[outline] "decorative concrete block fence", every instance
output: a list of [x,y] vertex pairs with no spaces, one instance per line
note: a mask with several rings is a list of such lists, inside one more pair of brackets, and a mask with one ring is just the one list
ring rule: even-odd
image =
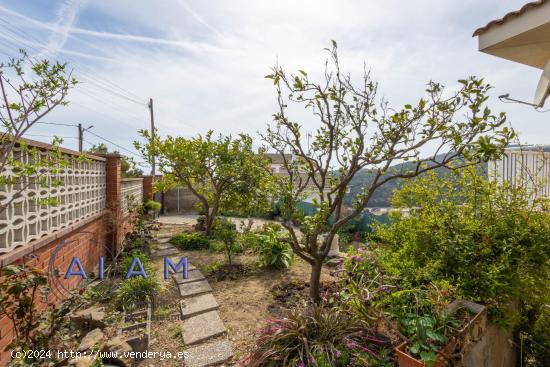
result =
[[[87,273],[96,269],[101,256],[109,257],[118,251],[125,234],[132,230],[128,214],[131,201],[139,203],[152,197],[153,177],[130,179],[121,179],[121,155],[115,154],[87,155],[83,158],[81,153],[61,148],[61,153],[68,166],[55,172],[45,167],[36,174],[16,179],[18,183],[0,185],[0,203],[7,205],[5,210],[0,209],[0,268],[10,264],[24,263],[29,267],[41,269],[48,275],[50,286],[68,289],[76,287],[81,280],[78,276],[62,279],[73,257],[77,256]],[[5,365],[11,356],[4,349],[14,337],[10,320],[5,318],[0,320],[0,366]],[[50,144],[25,139],[26,145],[37,149],[40,156],[46,157],[53,148]],[[27,163],[34,159],[28,150],[16,146],[12,156],[16,161]],[[0,175],[6,177],[14,177],[16,168],[7,165]],[[57,303],[64,298],[63,292],[51,292],[49,301]],[[55,205],[39,205],[39,199],[55,198]],[[55,179],[60,185],[52,185]],[[47,185],[39,184],[39,179]]]

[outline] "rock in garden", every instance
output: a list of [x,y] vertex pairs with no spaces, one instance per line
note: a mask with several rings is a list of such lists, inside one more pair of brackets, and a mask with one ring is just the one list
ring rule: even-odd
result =
[[99,346],[105,341],[105,336],[101,329],[96,328],[84,336],[77,350],[78,351],[83,351],[90,350]]
[[132,348],[123,338],[119,337],[114,337],[109,340],[106,344],[103,349],[105,351],[117,352],[121,353],[128,352],[132,352]]
[[121,337],[114,337],[109,340],[103,348],[102,351],[107,352],[116,352],[119,357],[116,360],[116,366],[132,366],[134,360],[121,358],[125,353],[129,353],[133,351],[132,347]]
[[80,367],[90,367],[94,365],[94,358],[90,357],[84,357],[80,358],[76,358],[69,361],[68,364],[69,366]]
[[76,311],[69,316],[76,328],[80,330],[85,330],[85,331],[97,328],[102,328],[106,327],[106,321],[105,323],[106,314],[103,307],[94,306],[86,309]]

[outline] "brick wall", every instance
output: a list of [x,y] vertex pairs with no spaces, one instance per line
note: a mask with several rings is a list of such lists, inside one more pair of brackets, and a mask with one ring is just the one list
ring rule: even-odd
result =
[[[78,286],[83,280],[77,276],[63,279],[73,258],[78,257],[87,274],[91,272],[97,273],[99,259],[102,255],[107,258],[119,252],[124,236],[132,231],[131,218],[121,212],[121,173],[120,154],[104,154],[105,161],[106,201],[105,209],[98,213],[78,221],[71,225],[55,231],[43,237],[16,248],[6,253],[0,254],[0,282],[1,280],[1,269],[5,266],[11,264],[26,264],[31,267],[41,269],[47,274],[50,287],[61,289],[60,285],[68,289],[72,289]],[[4,318],[0,320],[0,366],[4,366],[10,361],[10,353],[3,350],[11,341],[13,337],[13,328],[9,319]],[[65,292],[51,292],[47,300],[56,304],[62,301]],[[152,196],[152,178],[144,178],[144,182],[148,180],[149,184],[147,194]],[[67,150],[63,151],[67,154],[80,154]],[[41,148],[48,148],[45,144]]]
[[144,199],[147,200],[149,199],[153,199],[153,185],[154,181],[153,176],[144,176],[143,179],[143,191]]
[[[58,248],[53,265],[53,272],[60,274],[55,279],[69,289],[75,288],[82,280],[77,275],[64,280],[64,275],[68,269],[71,261],[74,256],[78,257],[87,274],[92,271],[97,274],[97,268],[100,256],[108,256],[107,250],[110,239],[108,235],[108,225],[104,215],[98,215],[84,223],[77,228],[73,228],[65,234],[56,234],[45,238],[32,245],[35,249],[31,252],[13,261],[4,257],[2,267],[8,263],[25,264],[33,268],[38,268],[48,274],[48,267],[54,251]],[[10,351],[4,351],[5,347],[10,343],[13,337],[12,325],[10,319],[4,318],[0,320],[0,366],[5,366],[10,359]],[[51,292],[48,298],[49,302],[58,303],[63,300],[55,293]],[[49,277],[50,285],[53,280]]]

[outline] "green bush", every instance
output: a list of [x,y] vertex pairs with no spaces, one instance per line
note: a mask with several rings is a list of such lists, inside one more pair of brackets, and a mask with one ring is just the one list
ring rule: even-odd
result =
[[[448,177],[440,177],[433,173],[406,183],[402,189],[394,194],[393,207],[414,208],[408,215],[392,214],[390,225],[376,225],[374,235],[383,244],[379,251],[382,268],[389,274],[399,278],[401,287],[410,289],[423,287],[430,283],[447,282],[455,289],[457,298],[469,299],[489,306],[489,315],[492,321],[526,335],[528,339],[541,341],[543,349],[550,350],[550,339],[541,335],[537,326],[544,322],[544,311],[550,303],[550,274],[548,270],[550,255],[550,208],[547,202],[540,199],[532,200],[533,193],[521,188],[521,183],[515,187],[490,182],[471,168],[450,173]],[[534,342],[529,349],[524,349],[526,366],[536,366],[531,361],[542,358]],[[514,310],[510,305],[520,305]]]
[[410,182],[394,195],[394,207],[421,208],[413,211],[408,216],[394,215],[390,226],[378,225],[375,234],[381,241],[389,246],[382,254],[382,261],[385,269],[401,278],[405,286],[412,288],[444,279],[455,286],[459,297],[491,305],[491,314],[505,324],[517,323],[518,317],[501,317],[503,311],[507,313],[509,304],[520,299],[532,304],[547,303],[550,283],[550,274],[547,270],[550,251],[550,209],[530,202],[530,192],[490,183],[472,169],[460,171],[445,179],[432,174]]
[[219,240],[224,244],[225,251],[227,255],[229,265],[232,264],[233,257],[236,237],[237,235],[236,226],[231,220],[224,218],[219,218],[215,220],[213,231],[214,229],[214,237]]
[[209,240],[204,234],[200,233],[182,233],[174,235],[170,240],[170,243],[182,250],[201,250],[209,248]]
[[128,311],[132,311],[140,307],[145,305],[147,301],[152,302],[154,301],[154,296],[161,290],[161,286],[159,280],[153,276],[146,278],[139,276],[135,276],[121,282],[119,287],[114,294],[118,305]]
[[289,244],[278,239],[281,235],[279,231],[280,227],[268,226],[264,228],[263,233],[250,235],[249,238],[253,238],[251,246],[258,256],[258,259],[261,266],[277,268],[278,269],[284,269],[291,266],[294,254]]
[[87,288],[83,295],[83,298],[88,301],[99,302],[105,302],[111,300],[115,294],[115,290],[113,289],[112,284],[103,282],[96,285],[91,286]]
[[206,216],[202,215],[200,215],[199,217],[198,215],[196,222],[197,220],[196,226],[196,230],[203,231],[206,229]]
[[[237,235],[237,237],[233,245],[232,253],[237,254],[241,254],[245,252],[247,248],[248,243],[242,240],[240,235]],[[210,249],[213,251],[223,253],[221,252],[226,252],[226,247],[225,243],[221,240],[214,240],[210,242]]]
[[[133,252],[124,257],[121,261],[121,270],[124,276],[129,270],[134,258],[139,258],[140,261],[145,271],[151,270],[151,260],[147,255],[140,251],[133,251]],[[138,267],[135,265],[133,270],[138,270]]]
[[144,204],[144,209],[149,212],[149,211],[154,212],[160,212],[162,205],[161,203],[154,200],[148,199]]

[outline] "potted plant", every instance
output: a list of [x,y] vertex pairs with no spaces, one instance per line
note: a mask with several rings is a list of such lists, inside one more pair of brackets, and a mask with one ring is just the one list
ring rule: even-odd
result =
[[162,204],[154,200],[150,199],[146,201],[145,201],[144,205],[143,205],[145,213],[151,215],[156,216],[160,211],[162,207]]
[[395,348],[396,357],[400,367],[445,367],[454,365],[454,360],[458,359],[468,351],[470,346],[481,338],[486,328],[487,322],[487,307],[473,302],[460,300],[454,300],[441,315],[411,315],[400,322],[406,327],[406,333],[410,336],[409,340],[402,343]]

